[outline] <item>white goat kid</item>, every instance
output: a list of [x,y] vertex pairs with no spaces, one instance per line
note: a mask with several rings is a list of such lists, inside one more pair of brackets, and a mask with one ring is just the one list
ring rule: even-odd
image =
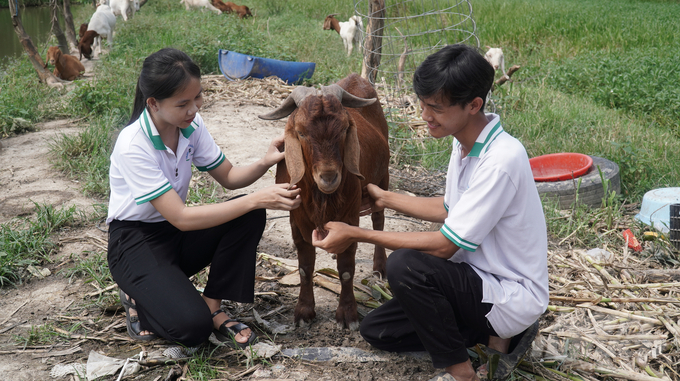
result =
[[353,15],[355,16],[351,16],[347,22],[339,22],[340,28],[339,33],[343,41],[345,47],[347,50],[348,57],[352,53],[354,46],[359,44],[361,39],[361,31],[363,31],[363,25],[362,20],[359,16]]
[[488,50],[485,54],[485,58],[492,66],[496,70],[501,69],[502,77],[507,80],[511,79],[507,76],[505,69],[504,64],[504,56],[503,52],[501,48],[493,48],[486,46]]
[[180,3],[185,5],[185,9],[188,11],[192,8],[207,8],[212,11],[213,11],[218,15],[222,13],[222,11],[212,5],[210,0],[181,0]]
[[121,15],[126,22],[128,19],[128,12],[131,12],[130,18],[134,16],[135,12],[139,9],[139,0],[109,0],[109,5],[114,15]]
[[99,47],[99,54],[102,53],[101,47],[102,43],[101,38],[106,38],[112,45],[114,37],[114,32],[116,21],[116,17],[109,6],[105,2],[101,2],[91,17],[87,30],[92,30],[100,34],[95,39],[92,48]]

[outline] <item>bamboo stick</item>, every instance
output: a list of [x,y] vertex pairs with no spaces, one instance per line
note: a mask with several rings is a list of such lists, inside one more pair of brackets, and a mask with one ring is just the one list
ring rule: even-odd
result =
[[596,306],[590,305],[578,305],[575,307],[587,308],[591,309],[595,311],[610,315],[643,321],[652,324],[659,325],[663,325],[663,323],[657,319],[644,316],[637,315],[627,311],[623,312],[618,310],[613,310]]
[[594,303],[592,304],[602,303],[659,303],[680,304],[680,300],[674,299],[652,298],[622,298],[614,297],[580,298],[561,296],[550,296],[550,301],[554,302],[557,301],[571,303]]
[[550,332],[557,336],[575,339],[581,339],[587,341],[593,340],[595,339],[599,340],[616,341],[624,341],[628,340],[632,341],[655,340],[664,340],[668,339],[668,335],[601,335],[587,336],[583,334],[576,333],[570,332]]

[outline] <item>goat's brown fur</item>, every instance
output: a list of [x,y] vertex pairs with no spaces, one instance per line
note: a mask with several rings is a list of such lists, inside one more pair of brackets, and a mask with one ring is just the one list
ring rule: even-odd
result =
[[79,37],[81,40],[87,30],[88,26],[88,23],[82,23],[80,26],[79,33]]
[[324,21],[323,26],[323,30],[328,30],[332,29],[336,31],[338,33],[340,33],[340,28],[339,21],[333,16],[335,15],[328,15]]
[[224,2],[221,0],[212,0],[212,5],[220,10],[225,13],[236,13],[241,19],[245,18],[249,16],[251,17],[253,16],[248,6],[242,5],[238,5],[232,2]]
[[91,59],[93,51],[92,50],[92,46],[96,37],[100,35],[94,30],[90,30],[85,32],[80,41],[78,45],[79,50],[80,54],[80,60],[84,55],[87,59]]
[[[345,108],[334,95],[311,95],[306,97],[290,115],[285,130],[285,160],[278,164],[276,179],[277,183],[297,182],[301,192],[302,202],[300,208],[290,211],[290,221],[294,240],[298,253],[301,282],[300,296],[294,313],[295,322],[309,323],[315,318],[313,284],[315,249],[310,242],[313,229],[322,229],[328,221],[339,221],[358,226],[362,194],[362,189],[370,182],[386,190],[389,183],[388,167],[389,163],[388,128],[379,100],[361,108]],[[352,244],[344,253],[337,253],[337,264],[342,286],[339,305],[336,311],[336,322],[352,329],[358,329],[358,319],[356,303],[353,292],[356,244]],[[364,99],[377,98],[377,94],[370,83],[356,74],[352,74],[337,84],[351,94]],[[373,270],[385,274],[386,257],[384,248],[375,246]],[[384,211],[372,213],[373,229],[380,230],[384,229]]]
[[72,81],[86,71],[82,63],[75,57],[67,54],[63,54],[57,45],[48,49],[47,56],[45,63],[45,68],[49,64],[56,66],[53,73],[57,78],[60,78],[65,80]]
[[212,0],[211,2],[214,7],[215,7],[224,13],[230,13],[232,12],[231,7],[221,0]]

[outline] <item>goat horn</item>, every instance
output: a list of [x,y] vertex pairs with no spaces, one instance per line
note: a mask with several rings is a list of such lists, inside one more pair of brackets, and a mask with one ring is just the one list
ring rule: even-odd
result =
[[378,98],[361,98],[354,95],[348,92],[337,84],[334,84],[329,86],[322,86],[321,91],[322,95],[333,95],[340,101],[343,106],[347,107],[356,108],[360,108],[365,107],[374,103]]
[[317,90],[309,87],[299,86],[294,89],[291,93],[277,109],[270,113],[257,116],[260,118],[266,120],[275,120],[284,118],[291,114],[302,102],[306,97],[317,93]]

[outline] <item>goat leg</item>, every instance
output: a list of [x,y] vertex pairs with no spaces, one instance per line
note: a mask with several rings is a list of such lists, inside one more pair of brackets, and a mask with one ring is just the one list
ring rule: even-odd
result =
[[[386,275],[386,252],[384,247],[375,244],[374,250],[373,265],[373,272],[379,273],[384,279]],[[384,230],[384,210],[379,212],[373,212],[371,215],[373,230]]]
[[315,303],[313,289],[313,279],[315,268],[315,248],[309,243],[304,240],[300,231],[294,224],[291,218],[291,226],[293,235],[293,239],[298,253],[298,258],[300,281],[300,290],[297,304],[294,311],[294,321],[295,325],[303,326],[312,322],[316,315],[315,310]]
[[342,253],[337,256],[337,266],[341,284],[341,291],[339,300],[339,304],[336,311],[336,322],[339,329],[345,326],[351,330],[358,330],[359,325],[356,300],[354,296],[353,281],[355,270],[355,255],[358,244],[354,243]]

